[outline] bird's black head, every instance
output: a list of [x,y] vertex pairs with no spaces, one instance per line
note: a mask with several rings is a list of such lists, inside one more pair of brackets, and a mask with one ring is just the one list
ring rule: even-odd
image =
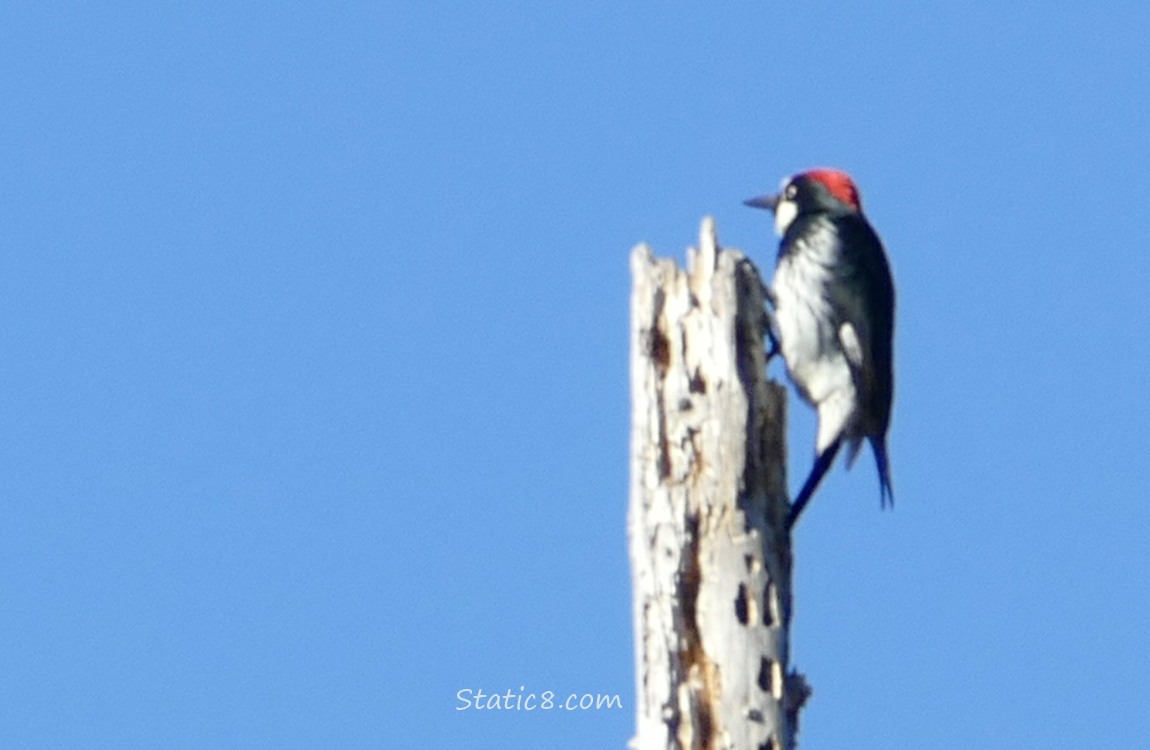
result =
[[745,201],[745,205],[772,210],[775,214],[776,229],[781,237],[793,221],[800,215],[815,213],[855,213],[861,211],[861,204],[858,190],[850,176],[840,170],[826,169],[812,169],[795,175],[784,180],[781,191],[778,195],[758,197]]

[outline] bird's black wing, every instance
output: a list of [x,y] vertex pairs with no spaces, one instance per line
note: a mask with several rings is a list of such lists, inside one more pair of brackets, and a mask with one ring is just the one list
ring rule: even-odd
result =
[[880,240],[862,214],[854,213],[836,218],[840,238],[839,261],[835,265],[828,295],[840,324],[849,323],[860,341],[861,361],[851,361],[851,367],[860,401],[859,431],[867,435],[885,435],[889,421],[893,380],[894,289],[890,269]]

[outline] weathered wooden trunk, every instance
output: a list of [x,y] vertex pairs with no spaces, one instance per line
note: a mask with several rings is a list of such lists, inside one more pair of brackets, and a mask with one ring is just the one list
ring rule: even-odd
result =
[[730,748],[734,750],[791,750],[795,744],[798,711],[808,692],[802,677],[789,671],[789,629],[791,617],[791,547],[786,525],[788,506],[785,475],[785,389],[766,379],[763,341],[766,322],[763,285],[757,269],[739,251],[719,249],[712,220],[702,223],[699,247],[688,250],[686,271],[670,259],[658,259],[642,244],[632,252],[631,369],[632,419],[629,531],[633,573],[637,688],[637,730],[631,745],[636,750],[679,748]]

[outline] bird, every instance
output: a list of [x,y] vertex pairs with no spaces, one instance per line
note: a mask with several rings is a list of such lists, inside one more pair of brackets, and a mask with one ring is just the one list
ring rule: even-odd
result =
[[887,447],[893,395],[893,347],[895,290],[887,256],[880,238],[862,212],[859,189],[847,172],[817,167],[783,179],[780,193],[746,200],[745,205],[772,211],[780,241],[774,275],[767,294],[773,309],[772,351],[781,351],[788,374],[803,399],[817,411],[818,424],[813,468],[789,510],[788,527],[792,529],[843,445],[847,444],[847,467],[852,467],[864,439],[871,443],[880,482],[880,507],[894,506]]

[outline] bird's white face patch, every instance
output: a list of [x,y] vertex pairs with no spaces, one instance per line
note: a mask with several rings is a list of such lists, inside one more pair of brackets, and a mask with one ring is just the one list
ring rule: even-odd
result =
[[775,225],[776,231],[779,236],[783,236],[787,229],[797,216],[798,212],[798,205],[792,200],[787,198],[785,193],[780,198],[775,210]]

